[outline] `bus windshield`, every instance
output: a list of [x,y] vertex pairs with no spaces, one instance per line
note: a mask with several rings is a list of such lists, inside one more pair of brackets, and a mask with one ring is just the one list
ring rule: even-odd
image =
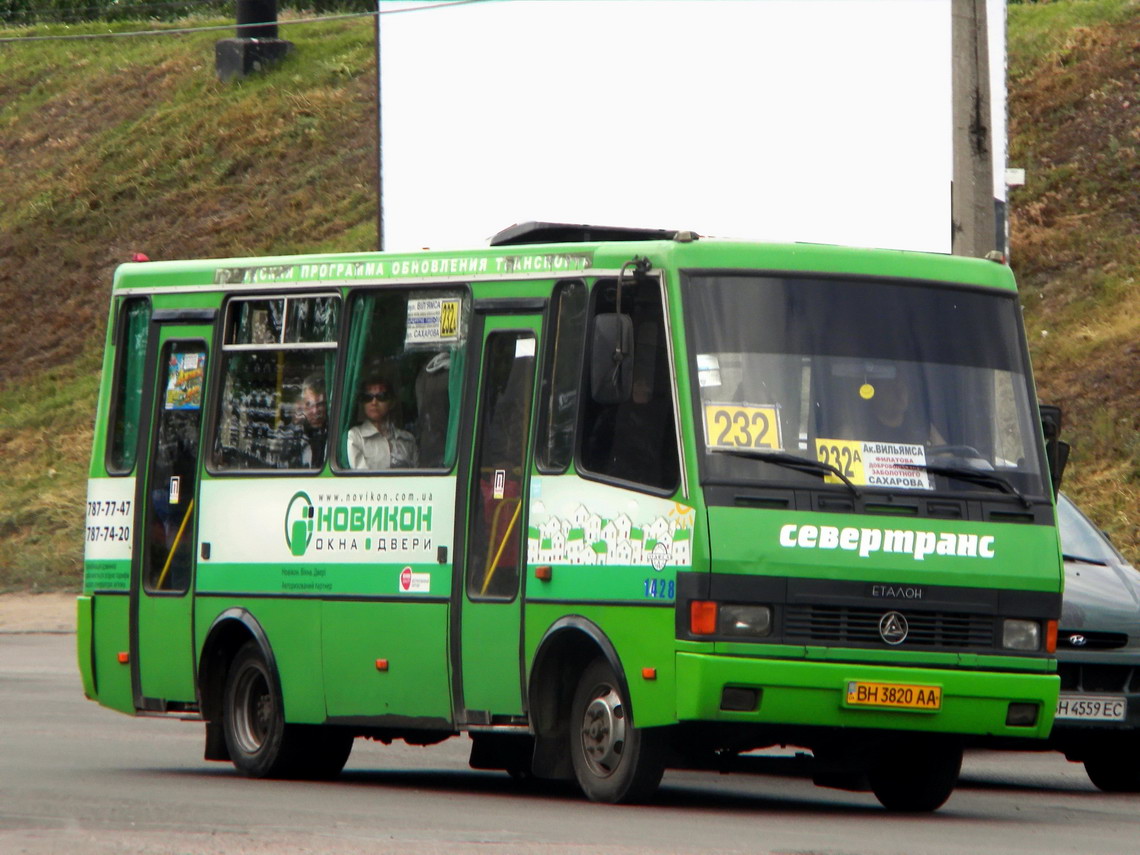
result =
[[906,281],[761,275],[691,274],[684,279],[683,291],[704,450],[702,477],[705,483],[761,483],[803,487],[823,480],[844,489],[968,491],[1021,498],[1045,494],[1042,465],[1014,294]]

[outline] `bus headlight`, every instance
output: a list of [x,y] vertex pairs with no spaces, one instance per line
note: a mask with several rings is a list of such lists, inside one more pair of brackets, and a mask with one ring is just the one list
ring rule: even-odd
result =
[[770,635],[772,628],[772,610],[770,606],[764,605],[720,604],[718,619],[718,634],[723,636],[764,637]]
[[1031,651],[1040,649],[1041,643],[1041,625],[1036,621],[1020,619],[1006,619],[1003,623],[1002,647],[1007,649]]

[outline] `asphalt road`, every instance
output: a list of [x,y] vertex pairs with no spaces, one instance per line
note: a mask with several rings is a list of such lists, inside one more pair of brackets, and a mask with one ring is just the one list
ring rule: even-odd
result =
[[1140,796],[1103,795],[1094,789],[1081,768],[1054,754],[969,752],[959,788],[941,812],[920,816],[894,816],[882,810],[870,794],[826,790],[792,774],[719,776],[705,773],[667,773],[656,804],[642,808],[592,805],[565,788],[536,789],[514,784],[505,774],[469,770],[466,738],[423,749],[358,741],[343,777],[332,783],[257,781],[242,778],[228,765],[202,761],[202,724],[172,720],[136,719],[106,710],[83,698],[75,665],[74,636],[63,634],[0,635],[0,853],[112,853],[116,855],[292,853],[518,853],[620,855],[640,853],[769,853],[815,855],[974,853],[1131,853],[1140,845]]

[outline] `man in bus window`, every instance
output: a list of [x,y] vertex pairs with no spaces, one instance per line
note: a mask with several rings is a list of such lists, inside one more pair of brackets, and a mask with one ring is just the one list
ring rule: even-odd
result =
[[360,406],[363,417],[360,423],[350,429],[348,435],[348,449],[349,463],[352,469],[373,470],[393,468],[414,468],[418,461],[416,441],[412,434],[397,426],[400,421],[398,401],[390,383],[373,375],[364,381],[360,395]]
[[327,407],[324,376],[315,373],[308,376],[303,380],[300,400],[294,411],[294,420],[299,428],[298,446],[291,462],[291,468],[319,469],[323,467],[327,442]]

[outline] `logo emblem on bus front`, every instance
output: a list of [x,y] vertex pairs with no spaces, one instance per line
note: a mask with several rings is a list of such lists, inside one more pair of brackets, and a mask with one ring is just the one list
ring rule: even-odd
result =
[[1088,643],[1088,639],[1083,634],[1073,633],[1068,638],[1070,645],[1077,647],[1083,647]]
[[907,637],[909,630],[908,622],[902,614],[896,611],[890,611],[883,615],[879,623],[879,630],[881,638],[888,644],[895,645],[901,644]]

